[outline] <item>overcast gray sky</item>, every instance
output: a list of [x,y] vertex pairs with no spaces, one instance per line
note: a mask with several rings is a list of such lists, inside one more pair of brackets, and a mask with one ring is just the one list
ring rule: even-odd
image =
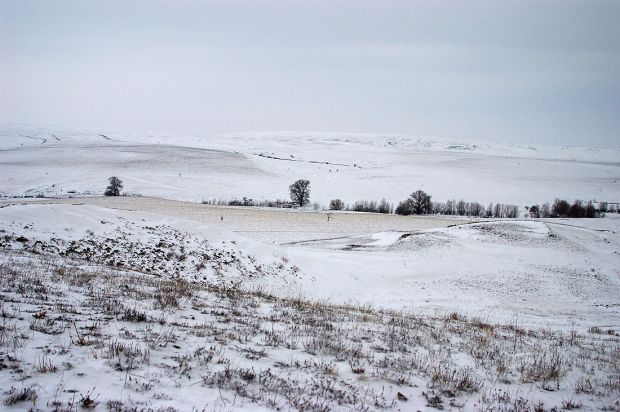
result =
[[620,1],[364,1],[275,1],[91,0],[59,1],[0,0],[0,123],[30,123],[107,128],[159,129],[216,133],[250,130],[312,130],[392,133],[493,140],[520,143],[620,146]]

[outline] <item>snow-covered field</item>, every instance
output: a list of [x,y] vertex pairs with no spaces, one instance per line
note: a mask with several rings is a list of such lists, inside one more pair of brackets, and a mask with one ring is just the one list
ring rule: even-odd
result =
[[194,201],[248,197],[256,199],[288,198],[288,185],[300,178],[311,180],[311,200],[325,206],[335,197],[347,202],[385,198],[394,203],[404,199],[416,189],[424,189],[439,201],[462,198],[468,201],[513,203],[521,206],[551,201],[556,197],[616,202],[620,196],[620,149],[499,145],[413,137],[352,134],[306,133],[250,133],[209,137],[160,133],[69,130],[45,128],[4,127],[0,132],[0,193],[6,196],[25,195],[65,195],[69,192],[102,194],[109,176],[117,175],[124,181],[126,191],[154,197]]
[[[200,223],[195,214],[176,218],[172,206],[166,214],[67,204],[6,204],[0,211],[2,260],[0,282],[2,293],[2,383],[6,404],[18,409],[76,408],[82,405],[119,410],[166,408],[220,410],[243,409],[397,409],[532,410],[542,402],[545,407],[614,408],[620,389],[620,264],[618,231],[620,219],[532,221],[451,222],[410,231],[390,231],[276,245],[231,231],[231,226]],[[291,214],[325,217],[324,213],[275,211]],[[261,227],[274,239],[267,226]]]
[[[288,185],[298,177],[312,180],[312,200],[326,205],[331,198],[401,200],[418,187],[430,191],[435,199],[460,198],[481,202],[498,201],[524,205],[560,197],[617,201],[620,191],[617,181],[620,161],[617,149],[518,147],[399,137],[323,134],[245,134],[207,138],[158,134],[3,128],[0,138],[0,191],[5,197],[46,195],[61,199],[5,199],[0,202],[0,389],[4,408],[11,410],[308,410],[487,410],[620,409],[620,220],[616,214],[599,219],[498,220],[384,215],[360,213],[208,206],[198,200],[247,196],[259,199],[286,198]],[[111,175],[120,176],[128,192],[144,195],[113,198],[97,197]]]
[[267,208],[231,207],[212,206],[195,203],[143,197],[123,197],[96,197],[53,199],[31,199],[7,201],[0,201],[0,204],[85,204],[116,209],[145,211],[162,214],[206,224],[267,242],[279,244],[369,234],[388,230],[403,232],[446,226],[465,220],[446,217],[422,217],[410,216],[406,217],[397,215],[325,211],[319,213],[303,210]]
[[[144,243],[139,256],[148,256],[120,266],[165,275],[171,273],[191,278],[203,276],[193,268],[201,262],[186,258],[179,267],[170,267],[174,256],[185,256],[209,243],[235,244],[240,253],[275,261],[286,260],[296,267],[295,276],[285,276],[289,286],[277,285],[284,297],[299,296],[338,303],[368,304],[393,309],[412,309],[441,314],[458,311],[494,322],[504,322],[518,318],[519,322],[532,326],[585,329],[595,326],[618,328],[620,324],[620,220],[615,215],[602,219],[573,219],[477,221],[348,213],[333,213],[327,222],[327,213],[216,207],[142,198],[87,198],[52,204],[41,203],[7,206],[0,209],[3,229],[14,237],[27,238],[27,243],[11,242],[41,253],[60,253],[54,239],[73,242],[80,249],[99,250],[97,238],[105,238],[111,259],[99,263],[117,266],[116,255],[134,251],[136,243]],[[159,259],[148,255],[159,241],[165,241],[172,248],[159,250]],[[171,227],[166,240],[152,228]],[[107,208],[87,205],[70,205],[77,202],[107,204]],[[370,223],[366,227],[358,225],[365,216]],[[151,213],[123,211],[117,209],[147,210]],[[51,242],[50,250],[44,248],[40,242]],[[85,251],[77,256],[93,258]],[[260,287],[277,287],[267,282]],[[198,235],[198,246],[192,245]],[[242,274],[250,269],[238,269]]]

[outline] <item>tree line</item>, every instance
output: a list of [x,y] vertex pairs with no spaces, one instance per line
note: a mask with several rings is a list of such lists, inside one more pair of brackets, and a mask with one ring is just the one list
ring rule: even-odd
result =
[[592,200],[586,202],[579,200],[575,200],[572,204],[565,200],[557,198],[552,204],[544,203],[541,205],[536,204],[525,208],[530,217],[537,218],[594,218],[601,217],[606,213],[620,213],[616,204],[610,206],[607,202],[598,202],[598,204]]
[[432,214],[462,216],[496,218],[514,218],[518,217],[518,206],[514,205],[499,203],[495,204],[491,203],[486,207],[478,202],[474,202],[461,200],[449,200],[445,202],[432,202],[432,196],[421,190],[417,190],[411,194],[409,198],[400,202],[394,212],[403,215],[413,215]]
[[298,206],[291,201],[283,199],[269,200],[258,200],[246,197],[242,197],[241,199],[235,198],[231,200],[216,199],[212,199],[202,200],[202,204],[214,205],[221,206],[246,206],[261,207],[284,208],[292,208]]
[[392,204],[385,199],[379,201],[371,200],[359,200],[350,205],[345,203],[339,199],[334,199],[330,201],[329,210],[339,210],[359,212],[381,213],[386,214],[392,214],[394,209]]
[[[340,198],[332,199],[329,204],[329,210],[380,213],[388,214],[395,213],[401,215],[422,215],[426,214],[445,215],[491,218],[515,218],[519,216],[519,208],[515,205],[500,203],[489,203],[486,207],[479,202],[460,200],[449,200],[445,202],[433,202],[431,195],[421,190],[416,190],[406,199],[398,203],[396,207],[385,199],[379,201],[371,200],[358,200],[351,204],[345,204]],[[544,203],[525,207],[526,215],[533,218],[557,218],[561,217],[576,218],[591,218],[600,217],[607,213],[620,213],[620,209],[617,204],[610,204],[602,202],[575,200],[572,204],[563,199],[556,198],[552,204]],[[310,203],[310,181],[305,179],[299,179],[289,186],[290,201],[281,199],[273,200],[256,200],[245,197],[226,201],[221,199],[203,200],[203,204],[235,206],[251,206],[285,208],[304,207]],[[123,187],[122,181],[113,175],[109,180],[109,184],[105,191],[105,196],[119,196]],[[315,203],[315,209],[321,206]]]

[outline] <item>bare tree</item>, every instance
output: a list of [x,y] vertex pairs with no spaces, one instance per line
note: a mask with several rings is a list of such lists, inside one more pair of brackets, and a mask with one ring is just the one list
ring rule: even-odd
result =
[[445,211],[444,214],[449,215],[453,215],[456,213],[455,206],[455,200],[448,200],[446,203]]
[[398,205],[395,210],[395,213],[401,215],[410,215],[413,213],[413,209],[412,202],[411,198],[409,198],[404,201],[401,201]]
[[569,214],[570,205],[566,200],[556,199],[555,200],[552,206],[551,213],[553,217],[565,217]]
[[345,206],[344,203],[341,199],[333,199],[332,201],[331,199],[329,206],[329,210],[343,210]]
[[460,199],[456,205],[456,214],[462,216],[466,215],[467,210],[466,203],[463,199]]
[[295,182],[289,186],[290,195],[292,202],[302,207],[309,204],[310,198],[310,184],[309,180],[300,179]]
[[416,214],[427,214],[432,212],[432,207],[431,196],[425,192],[421,190],[417,190],[417,191],[411,194],[411,200],[412,212]]
[[467,214],[470,216],[478,216],[482,217],[484,213],[484,208],[480,203],[476,202],[469,202],[468,205],[468,209]]
[[109,184],[106,189],[104,193],[105,196],[120,196],[121,190],[123,189],[123,185],[121,180],[115,176],[113,176],[109,178]]
[[540,210],[540,217],[545,218],[547,218],[551,216],[551,213],[549,203],[543,203]]
[[593,218],[600,214],[600,211],[595,208],[593,203],[590,199],[586,205],[585,208],[585,217],[588,218]]
[[578,218],[582,218],[586,216],[586,211],[582,201],[580,200],[575,200],[573,204],[569,207],[567,215],[569,217]]
[[497,218],[501,217],[501,213],[502,209],[501,204],[498,203],[494,205],[493,213],[492,217]]
[[387,200],[386,199],[382,199],[377,208],[377,212],[380,213],[390,214],[393,210],[393,207],[391,203],[387,202]]

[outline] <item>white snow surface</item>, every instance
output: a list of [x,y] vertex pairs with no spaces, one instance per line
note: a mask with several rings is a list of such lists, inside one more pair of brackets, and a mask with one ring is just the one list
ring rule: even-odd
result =
[[[256,212],[261,222],[226,218],[228,224],[218,227],[221,208],[196,205],[214,213],[213,224],[204,224],[204,216],[186,214],[179,218],[173,205],[192,205],[176,202],[167,202],[166,216],[151,213],[120,211],[85,205],[39,204],[11,205],[0,209],[0,221],[5,232],[32,240],[49,241],[53,238],[79,242],[94,237],[102,239],[128,239],[150,248],[167,234],[166,241],[171,244],[183,242],[187,255],[204,242],[214,246],[223,245],[242,256],[258,257],[267,268],[283,258],[288,268],[299,268],[285,276],[255,277],[250,284],[267,288],[284,296],[299,296],[338,303],[370,304],[393,309],[411,309],[436,314],[444,314],[456,311],[494,322],[518,321],[526,325],[563,328],[602,326],[620,328],[620,237],[620,220],[614,215],[601,219],[572,219],[481,221],[438,220],[410,217],[411,225],[421,229],[410,231],[384,231],[350,236],[347,225],[357,226],[357,220],[346,220],[346,215],[357,219],[361,214],[344,214],[329,238],[318,239],[309,232],[307,239],[278,245],[278,239],[290,240],[289,234],[273,230],[269,222],[287,214],[287,222],[299,215],[300,224],[292,228],[299,236],[315,227],[317,221],[326,222],[325,213],[307,212],[267,211],[239,208],[243,214]],[[212,272],[195,274],[191,260],[174,270],[186,276],[214,276]],[[147,198],[124,198],[124,207],[140,207]],[[119,244],[117,253],[132,255],[127,246]],[[233,274],[230,282],[239,282],[244,278]],[[382,221],[387,229],[393,222]],[[176,248],[171,248],[174,255],[181,254]]]
[[[620,220],[615,213],[599,219],[500,220],[403,216],[321,211],[207,206],[199,203],[202,199],[287,199],[289,184],[300,177],[311,181],[311,200],[325,206],[334,197],[346,201],[387,199],[395,204],[420,187],[433,195],[433,200],[464,199],[468,201],[513,203],[521,206],[551,201],[556,197],[615,202],[620,198],[620,148],[516,146],[419,137],[332,133],[239,133],[212,137],[136,131],[103,131],[6,126],[0,129],[0,228],[0,294],[0,383],[5,407],[14,410],[50,410],[58,398],[65,406],[94,387],[101,398],[96,410],[104,410],[107,400],[118,398],[127,410],[206,409],[215,410],[293,408],[296,401],[308,408],[425,410],[433,401],[429,391],[438,391],[447,410],[505,409],[523,399],[528,408],[543,400],[548,407],[574,401],[587,410],[620,407],[612,402],[618,393],[618,337],[620,333]],[[127,196],[112,198],[98,197],[113,174],[123,179]],[[162,307],[160,291],[181,288],[191,285],[172,305]],[[25,388],[34,388],[41,401],[25,397],[12,406],[8,400]],[[471,377],[456,391],[442,377]],[[554,377],[554,359],[559,359],[560,377]],[[291,392],[278,395],[278,381]],[[88,332],[93,341],[78,340]],[[254,295],[236,295],[238,288]]]
[[526,146],[506,145],[485,142],[465,143],[455,140],[406,136],[308,132],[244,133],[210,136],[138,131],[117,131],[16,127],[5,126],[0,131],[0,194],[7,196],[61,196],[73,193],[102,194],[108,176],[117,175],[123,180],[126,192],[178,200],[229,199],[246,197],[257,199],[287,199],[289,183],[301,178],[311,180],[311,200],[325,206],[335,197],[350,203],[360,199],[377,200],[384,198],[394,203],[404,199],[413,191],[420,188],[430,193],[434,200],[464,199],[470,201],[512,203],[520,206],[552,201],[556,197],[616,202],[620,197],[620,148]]
[[[340,220],[338,228],[343,236],[276,244],[231,231],[235,225],[204,224],[204,216],[192,214],[168,201],[168,213],[122,210],[84,204],[4,203],[0,209],[0,282],[3,286],[0,384],[7,410],[47,410],[55,405],[75,409],[91,398],[94,410],[250,410],[322,408],[339,409],[433,410],[433,398],[448,410],[505,410],[516,403],[529,410],[542,403],[547,407],[578,404],[584,410],[611,408],[618,389],[617,336],[620,331],[619,219],[464,221],[430,222],[435,227],[409,231],[389,230],[390,221],[381,220],[387,229],[376,233],[347,235],[346,222],[356,225],[356,220]],[[299,212],[291,214],[310,227],[326,213]],[[259,291],[243,298],[224,289],[210,293],[209,286]],[[125,198],[123,207],[143,205],[144,198]],[[276,240],[279,234],[260,224],[268,239]],[[265,220],[274,214],[247,208]],[[373,312],[370,307],[394,309],[398,312]],[[160,302],[178,293],[169,307]],[[277,301],[270,294],[290,300]]]

